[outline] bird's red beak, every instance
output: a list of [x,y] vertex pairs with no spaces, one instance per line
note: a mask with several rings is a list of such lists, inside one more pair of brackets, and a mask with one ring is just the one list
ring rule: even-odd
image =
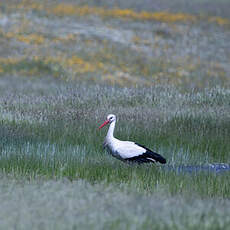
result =
[[109,123],[109,120],[106,120],[99,128],[99,129],[103,127]]

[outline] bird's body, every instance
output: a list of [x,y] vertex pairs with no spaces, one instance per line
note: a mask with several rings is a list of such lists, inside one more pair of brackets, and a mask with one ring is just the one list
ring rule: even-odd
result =
[[112,114],[111,114],[107,116],[107,120],[99,127],[101,128],[110,122],[110,126],[104,142],[103,146],[107,148],[112,155],[117,158],[124,161],[132,161],[140,163],[157,162],[164,164],[166,163],[166,160],[160,155],[141,145],[134,142],[128,141],[123,141],[119,140],[113,136],[116,120],[116,116]]

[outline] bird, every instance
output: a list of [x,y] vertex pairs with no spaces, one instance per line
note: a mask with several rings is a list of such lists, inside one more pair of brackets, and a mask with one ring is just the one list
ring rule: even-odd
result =
[[166,163],[166,159],[162,156],[160,154],[156,153],[142,145],[131,141],[122,141],[114,137],[114,132],[116,121],[116,116],[113,114],[109,114],[104,122],[99,128],[100,129],[108,124],[110,124],[108,131],[103,144],[103,147],[108,149],[111,154],[116,158],[123,161],[128,162],[132,162],[140,164],[143,163],[154,163],[158,162],[164,164]]

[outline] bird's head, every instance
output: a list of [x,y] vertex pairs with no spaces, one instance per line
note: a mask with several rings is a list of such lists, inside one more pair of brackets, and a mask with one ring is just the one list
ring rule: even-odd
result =
[[116,121],[116,116],[113,114],[109,114],[107,117],[106,121],[99,127],[99,129],[103,127],[108,124],[113,122]]

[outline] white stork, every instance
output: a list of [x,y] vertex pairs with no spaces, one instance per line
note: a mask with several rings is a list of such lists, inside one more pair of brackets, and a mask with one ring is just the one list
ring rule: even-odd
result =
[[116,116],[112,114],[108,114],[106,121],[98,128],[101,128],[109,123],[110,125],[108,132],[104,141],[103,146],[107,148],[113,156],[121,160],[126,161],[131,161],[139,163],[144,163],[153,162],[151,163],[159,162],[163,164],[167,163],[166,162],[166,159],[160,155],[141,145],[134,142],[128,141],[123,141],[119,140],[113,136],[116,120]]

